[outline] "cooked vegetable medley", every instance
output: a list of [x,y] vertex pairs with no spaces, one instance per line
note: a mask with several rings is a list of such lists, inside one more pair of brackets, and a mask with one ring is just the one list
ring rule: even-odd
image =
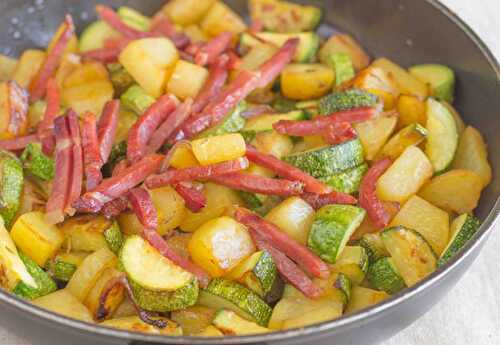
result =
[[46,50],[27,50],[16,60],[0,55],[0,286],[36,305],[70,317],[115,328],[172,336],[189,335],[206,337],[266,333],[329,321],[372,305],[419,282],[456,255],[481,225],[473,215],[482,191],[492,179],[485,141],[477,129],[465,125],[453,106],[455,74],[447,65],[425,64],[404,68],[384,57],[372,60],[354,38],[344,33],[322,38],[316,33],[322,14],[319,8],[278,0],[249,0],[250,25],[220,0],[171,0],[151,18],[131,8],[96,6],[99,20],[87,26],[77,38],[71,15],[67,15]]

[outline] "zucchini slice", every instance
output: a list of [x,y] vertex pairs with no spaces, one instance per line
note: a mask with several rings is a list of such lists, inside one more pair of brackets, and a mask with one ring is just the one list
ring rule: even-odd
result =
[[352,295],[352,283],[350,279],[344,274],[343,273],[339,273],[335,281],[334,286],[337,289],[341,292],[344,305],[348,305]]
[[439,266],[443,265],[459,252],[464,245],[470,240],[476,232],[480,225],[480,221],[472,215],[468,214],[463,214],[455,219],[451,224],[450,229],[450,240],[448,245],[443,252],[438,262]]
[[120,37],[120,33],[114,29],[104,21],[96,21],[87,26],[85,30],[82,33],[80,37],[78,48],[81,53],[101,48],[103,47],[104,43],[107,39],[116,37]]
[[444,65],[434,64],[426,64],[422,65],[417,65],[409,68],[409,73],[422,82],[430,85],[432,92],[432,96],[439,100],[450,102],[453,102],[455,85],[455,75],[452,69]]
[[126,24],[138,30],[143,31],[149,31],[151,27],[151,18],[146,17],[141,13],[136,10],[126,6],[121,6],[117,11],[117,13]]
[[74,273],[84,260],[89,254],[88,252],[72,252],[68,253],[63,253],[59,254],[50,262],[49,266],[49,270],[53,277],[58,280],[65,282],[69,281]]
[[436,174],[439,174],[448,169],[452,162],[458,146],[458,133],[456,124],[452,114],[450,112],[443,104],[431,98],[429,98],[426,103],[427,115],[427,123],[426,127],[428,131],[427,144],[426,142],[425,152],[432,163]]
[[355,286],[352,290],[352,296],[349,304],[346,310],[346,313],[351,313],[367,308],[380,302],[389,297],[387,293],[359,286]]
[[379,233],[365,233],[360,240],[359,245],[363,247],[367,252],[369,259],[370,264],[375,262],[382,258],[390,256],[385,247],[382,239]]
[[127,109],[132,110],[136,115],[141,115],[155,102],[155,98],[149,95],[143,88],[138,85],[134,85],[128,88],[126,92],[121,95],[120,100],[122,105]]
[[335,146],[331,146],[295,153],[284,158],[284,160],[300,169],[317,178],[326,177],[354,168],[364,163],[364,158],[363,147],[359,139],[354,139]]
[[322,98],[319,103],[319,113],[322,115],[328,115],[337,112],[362,107],[375,107],[380,102],[377,96],[367,91],[359,89],[349,89],[349,90],[334,92]]
[[306,119],[305,112],[301,110],[294,110],[287,113],[279,114],[266,114],[257,116],[249,119],[246,123],[243,129],[245,131],[249,131],[260,132],[273,130],[273,125],[278,122],[282,120],[286,120],[297,121]]
[[378,260],[370,266],[367,276],[368,279],[375,288],[379,290],[384,291],[389,294],[394,294],[401,290],[406,286],[404,281],[401,277],[391,257],[385,257]]
[[360,185],[365,174],[368,170],[368,165],[365,163],[356,167],[328,177],[320,178],[324,183],[331,187],[336,191],[344,193],[351,194],[358,192]]
[[337,262],[332,266],[333,271],[341,273],[348,277],[351,282],[356,285],[359,285],[364,279],[369,267],[369,260],[368,255],[366,251],[363,247],[359,246],[346,246],[337,260]]
[[14,294],[19,296],[30,300],[38,298],[49,294],[57,290],[57,286],[48,273],[41,268],[31,259],[22,253],[20,251],[19,256],[26,267],[27,271],[33,278],[36,283],[37,287],[35,288],[27,284],[22,281],[17,285],[13,291]]
[[393,263],[399,273],[405,282],[407,286],[411,287],[430,274],[437,268],[437,258],[429,243],[416,231],[402,227],[395,227],[384,230],[381,235],[385,246],[393,259]]
[[226,310],[222,310],[218,311],[215,315],[213,322],[215,326],[226,334],[237,335],[245,335],[267,333],[272,331],[267,328],[260,326],[255,323],[242,318],[232,311]]
[[241,115],[248,107],[247,103],[244,100],[237,105],[229,115],[220,123],[213,127],[208,129],[200,134],[198,138],[234,133],[242,130],[245,125],[246,119]]
[[[135,80],[133,78],[120,63],[111,63],[106,66],[109,72],[111,82],[113,86],[115,97],[118,98],[132,86],[135,84]],[[121,118],[124,117],[123,110],[120,114],[120,122],[125,121]],[[121,136],[117,135],[117,138],[121,138]],[[124,126],[120,124],[119,124],[118,126]]]
[[0,151],[0,215],[3,219],[6,227],[9,229],[11,226],[18,209],[19,209],[24,181],[22,162],[14,155],[6,151]]
[[181,310],[173,311],[171,314],[171,319],[182,327],[183,333],[185,335],[195,335],[201,332],[212,324],[212,323],[216,310],[200,306],[193,306]]
[[104,230],[103,235],[109,249],[114,253],[118,255],[124,243],[124,237],[117,222],[115,221],[114,221],[111,226]]
[[262,326],[267,326],[273,309],[267,304],[255,293],[249,289],[235,282],[225,279],[217,278],[212,280],[206,288],[200,291],[200,295],[197,304],[211,308],[218,309],[222,308],[231,310],[248,320],[253,321]]
[[328,64],[334,69],[335,75],[335,82],[336,86],[339,86],[345,82],[350,80],[355,77],[355,71],[350,55],[346,53],[336,53],[331,55],[328,59]]
[[309,234],[308,245],[314,252],[324,260],[330,263],[335,263],[339,257],[343,252],[348,241],[351,236],[364,219],[366,213],[364,209],[349,205],[328,205],[323,207],[316,213],[316,217]]
[[55,164],[54,159],[47,156],[42,152],[42,148],[40,143],[32,143],[27,146],[20,157],[23,164],[24,169],[34,176],[44,181],[49,181],[53,179],[54,175],[55,168]]

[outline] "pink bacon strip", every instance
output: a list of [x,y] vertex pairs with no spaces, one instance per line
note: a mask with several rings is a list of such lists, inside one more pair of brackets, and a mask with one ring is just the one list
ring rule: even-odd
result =
[[328,265],[306,247],[295,241],[273,224],[268,222],[247,209],[239,207],[235,213],[235,219],[257,233],[264,241],[282,252],[301,266],[301,267],[312,275],[319,278],[328,278],[330,273]]
[[211,99],[217,95],[221,91],[227,80],[228,76],[228,71],[226,66],[227,62],[227,59],[222,59],[217,63],[211,66],[209,72],[209,76],[202,89],[195,99],[193,107],[193,112],[197,114],[203,110],[207,106]]
[[12,139],[0,140],[0,149],[4,150],[15,151],[24,149],[27,146],[32,143],[38,142],[39,140],[37,135],[36,134],[32,134],[32,135],[23,136],[21,137],[17,137]]
[[183,49],[189,46],[191,42],[189,37],[183,33],[178,31],[173,23],[164,15],[161,12],[154,16],[152,23],[150,33],[153,36],[164,36],[170,39],[178,49]]
[[45,94],[48,80],[52,77],[59,65],[63,54],[74,33],[74,25],[71,15],[65,16],[64,29],[51,51],[49,51],[47,56],[36,76],[33,80],[30,86],[30,101],[34,102],[42,98]]
[[119,117],[120,106],[120,102],[117,100],[112,100],[107,102],[104,108],[97,127],[97,133],[100,156],[103,164],[108,161],[111,152],[117,129]]
[[131,27],[125,23],[123,21],[119,15],[111,8],[103,5],[96,5],[96,11],[99,17],[108,24],[127,38],[136,39],[144,38],[150,36],[149,34]]
[[84,169],[86,180],[86,190],[88,191],[92,190],[100,184],[103,178],[101,170],[103,163],[99,150],[99,144],[97,134],[97,129],[96,118],[94,114],[88,111],[84,116],[82,122],[82,139],[84,163]]
[[222,53],[229,49],[233,38],[233,34],[229,32],[223,32],[216,37],[211,40],[203,45],[197,52],[194,60],[196,64],[203,66],[213,64]]
[[219,176],[247,169],[249,165],[248,159],[244,158],[205,166],[199,166],[174,170],[169,170],[162,174],[158,175],[153,175],[147,178],[145,182],[146,187],[150,189],[161,187],[167,185],[173,185],[185,181],[204,180],[210,177]]
[[301,195],[301,198],[311,205],[315,210],[319,209],[325,205],[336,204],[344,204],[355,205],[357,202],[356,198],[348,194],[343,193],[334,191],[327,194],[323,194],[305,193]]
[[175,264],[195,275],[202,286],[206,286],[209,282],[209,278],[208,274],[189,260],[183,257],[173,250],[163,238],[156,231],[158,224],[156,209],[148,192],[141,188],[137,188],[130,191],[128,195],[128,199],[141,224],[144,226],[143,233],[144,238],[156,249],[164,256]]
[[114,48],[100,48],[98,49],[92,50],[85,52],[81,53],[82,58],[89,60],[94,60],[105,64],[117,62],[122,49]]
[[[128,208],[128,202],[126,197],[122,196],[107,203],[103,206],[102,211],[103,214],[106,218],[111,219],[118,216]],[[114,168],[111,176],[117,176],[124,172],[128,166],[128,162],[125,160],[121,160]]]
[[350,123],[346,122],[342,122],[340,123],[336,123],[329,125],[323,134],[324,140],[330,145],[337,145],[342,143],[353,139],[357,137],[357,133]]
[[6,101],[9,112],[8,115],[8,122],[7,126],[8,132],[16,136],[25,130],[28,121],[29,101],[29,96],[26,90],[19,85],[16,81],[11,80],[6,83],[7,85],[8,95]]
[[82,192],[83,168],[83,156],[79,123],[78,116],[74,111],[70,110],[66,115],[72,143],[71,152],[72,160],[72,164],[69,187],[68,195],[65,207],[65,212],[70,215],[74,215],[76,211],[72,206],[73,202],[79,198]]
[[202,192],[201,189],[197,189],[194,185],[184,182],[175,185],[174,187],[176,191],[184,200],[187,208],[194,213],[200,212],[207,204],[206,198]]
[[145,157],[136,163],[127,168],[120,174],[106,179],[92,191],[86,193],[72,204],[79,212],[96,213],[101,210],[105,203],[126,195],[128,191],[143,182],[148,176],[157,172],[160,168],[164,157],[161,155],[152,154]]
[[45,154],[49,155],[53,152],[55,144],[55,139],[53,133],[54,124],[54,120],[59,113],[60,109],[60,97],[59,90],[57,84],[53,78],[50,78],[47,83],[46,96],[46,101],[47,105],[45,110],[44,117],[38,127],[37,133],[42,143],[42,149]]
[[253,147],[247,144],[246,156],[250,161],[256,164],[269,169],[277,173],[280,177],[294,181],[299,181],[303,183],[305,191],[307,192],[319,194],[325,194],[330,192],[331,188],[327,186],[318,180],[299,169],[271,155],[261,153]]

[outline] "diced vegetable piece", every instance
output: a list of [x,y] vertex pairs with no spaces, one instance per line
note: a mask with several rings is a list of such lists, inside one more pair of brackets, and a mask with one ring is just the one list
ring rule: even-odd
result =
[[308,246],[323,259],[330,263],[335,263],[342,253],[348,241],[352,234],[361,223],[366,213],[362,208],[348,205],[328,205],[321,208],[317,213],[309,235]]
[[355,286],[352,290],[352,296],[347,308],[346,313],[353,313],[360,310],[364,309],[381,302],[389,297],[387,293],[380,291],[370,289],[359,286]]
[[407,286],[411,287],[430,274],[436,269],[437,263],[437,257],[429,244],[418,232],[400,226],[384,230],[381,235],[385,246],[391,255],[393,261],[392,262],[403,279]]
[[387,141],[396,127],[397,121],[397,117],[393,116],[388,117],[381,117],[371,120],[355,124],[354,127],[357,132],[365,153],[365,158],[368,160],[373,160],[376,155]]
[[487,186],[490,182],[492,178],[492,170],[487,158],[487,149],[486,144],[480,132],[472,127],[468,126],[464,131],[460,139],[457,151],[454,160],[452,164],[452,168],[457,169],[464,169],[476,172],[481,178],[483,187]]
[[305,201],[297,197],[290,197],[275,207],[266,215],[265,219],[279,227],[282,231],[301,244],[306,245],[309,234],[309,232],[314,221],[315,213],[313,208]]
[[250,48],[260,44],[263,42],[269,43],[279,47],[283,46],[287,41],[293,38],[299,38],[299,45],[293,61],[299,63],[311,62],[314,58],[319,46],[319,38],[317,34],[313,32],[295,33],[290,34],[266,32],[261,32],[251,35],[245,32],[241,37],[240,44],[246,48]]
[[14,155],[6,151],[0,151],[0,201],[1,199],[0,215],[4,222],[6,227],[10,228],[20,205],[24,181],[22,164],[20,160]]
[[216,1],[217,0],[171,0],[162,8],[162,12],[172,21],[176,24],[180,25],[185,26],[192,24],[197,24],[201,20]]
[[376,156],[375,160],[376,159],[381,159],[387,157],[391,158],[392,160],[396,160],[408,147],[413,146],[417,146],[423,142],[426,138],[427,134],[427,130],[416,122],[405,127],[393,136],[383,147]]
[[69,253],[62,253],[57,255],[50,264],[49,270],[54,277],[59,280],[64,282],[68,282],[71,278],[74,273],[84,260],[90,253],[84,252],[71,252]]
[[462,214],[462,215],[454,219],[450,227],[450,240],[447,246],[439,259],[438,264],[439,266],[443,265],[457,254],[467,243],[474,235],[479,228],[481,224],[479,220],[472,215],[468,214]]
[[365,174],[368,170],[368,164],[362,164],[357,167],[349,169],[339,173],[325,177],[319,179],[328,185],[328,186],[332,187],[335,191],[350,194],[352,194],[358,191],[362,180]]
[[419,196],[436,206],[450,212],[455,212],[459,214],[472,212],[477,207],[479,200],[483,181],[479,175],[472,171],[466,170],[452,170],[435,177],[418,192]]
[[233,133],[194,140],[191,144],[193,153],[196,158],[201,165],[209,165],[239,158],[245,155],[246,149],[246,144],[240,133]]
[[103,248],[86,257],[74,273],[68,283],[67,290],[81,302],[85,301],[88,295],[102,274],[106,269],[115,267],[118,261],[116,256],[107,248]]
[[290,64],[283,69],[281,76],[281,91],[285,97],[295,100],[307,100],[319,98],[323,96],[330,91],[335,80],[335,75],[333,70],[325,65],[317,64]]
[[445,101],[440,102],[447,108],[454,118],[457,128],[459,135],[461,135],[464,131],[466,127],[466,126],[463,120],[457,110],[449,103]]
[[63,243],[64,239],[63,233],[57,227],[46,222],[44,214],[36,211],[24,214],[17,219],[12,228],[10,235],[18,248],[29,257],[35,261],[39,266],[44,267],[47,261],[54,256]]
[[255,247],[249,234],[243,225],[228,217],[220,217],[207,222],[200,227],[193,235],[189,243],[189,251],[193,261],[208,272],[214,277],[220,277],[233,268],[240,262],[255,251]]
[[146,333],[148,334],[170,336],[181,336],[183,333],[181,327],[174,322],[170,321],[169,319],[157,317],[153,318],[155,320],[160,320],[166,323],[166,328],[159,328],[144,322],[137,316],[128,316],[130,317],[125,317],[107,320],[101,323],[100,325],[106,327],[119,329],[134,332]]
[[199,163],[194,155],[190,146],[186,145],[187,146],[178,146],[175,150],[171,157],[170,162],[170,166],[174,168],[179,169],[187,168],[197,166],[199,165]]
[[296,121],[305,120],[306,118],[304,111],[300,110],[294,110],[287,113],[277,114],[265,114],[254,117],[247,120],[243,130],[248,131],[253,131],[258,132],[269,131],[273,129],[273,125],[278,122],[282,120],[287,120]]
[[425,151],[433,165],[436,173],[437,174],[441,173],[447,169],[453,161],[458,145],[458,134],[456,125],[453,117],[445,106],[433,99],[428,99],[426,104],[427,114],[427,122],[426,127],[428,131],[428,136]]
[[120,251],[124,243],[124,237],[118,224],[115,220],[113,222],[110,227],[105,230],[103,234],[109,249],[117,255]]
[[151,18],[145,16],[141,13],[129,7],[125,6],[121,6],[117,11],[117,13],[121,18],[125,24],[129,25],[129,26],[141,31],[149,31],[151,28]]
[[432,177],[433,171],[432,165],[427,157],[418,147],[410,146],[400,156],[379,179],[377,185],[377,195],[383,200],[389,201],[404,202],[413,195],[417,193],[420,188]]
[[423,236],[429,243],[436,254],[440,255],[448,243],[449,237],[449,217],[448,213],[431,204],[418,196],[413,196],[407,201],[392,221],[390,226],[402,226],[415,230]]
[[110,73],[110,80],[113,86],[115,93],[115,97],[120,97],[124,93],[132,86],[135,84],[135,80],[133,78],[125,69],[121,64],[117,63],[107,64],[107,68]]
[[204,185],[203,193],[207,200],[207,205],[200,211],[202,212],[195,213],[188,211],[186,216],[180,226],[181,230],[188,232],[193,232],[206,222],[210,220],[221,216],[231,207],[235,205],[241,205],[242,202],[237,192],[229,188],[216,184],[208,183]]
[[[110,268],[105,270],[90,291],[83,304],[89,309],[95,320],[100,321],[110,318],[123,301],[125,294],[123,285],[119,284],[115,284],[111,287],[110,286],[114,280],[120,277],[124,273],[114,268]],[[106,298],[103,302],[102,297],[106,292]],[[111,291],[106,291],[110,289],[111,288]]]
[[[241,17],[236,13],[227,5],[220,1],[218,1],[213,4],[200,22],[200,26],[205,33],[210,37],[214,37],[224,32],[230,32],[236,35],[241,33],[246,30],[246,25]],[[198,1],[195,5],[199,10],[203,8]]]
[[198,306],[193,306],[184,309],[172,312],[171,315],[172,320],[177,323],[181,326],[183,331],[183,335],[196,335],[204,330],[211,325],[216,311],[212,309],[206,307]]
[[333,69],[335,73],[335,85],[339,86],[345,82],[350,80],[355,77],[355,71],[351,59],[349,55],[345,53],[336,53],[331,55],[328,59],[328,63]]
[[452,102],[454,97],[455,81],[455,75],[452,69],[444,65],[432,64],[425,64],[423,65],[417,65],[409,68],[409,73],[417,79],[430,86],[432,96],[439,100]]
[[47,105],[45,101],[37,101],[30,105],[28,112],[28,115],[29,131],[34,131],[42,120],[45,114],[46,108]]
[[429,86],[422,82],[413,76],[403,68],[391,61],[385,58],[379,58],[372,63],[372,66],[380,68],[383,70],[395,80],[398,87],[403,94],[408,94],[416,96],[424,100],[429,94]]
[[321,99],[319,103],[319,113],[322,115],[327,115],[341,111],[364,107],[375,107],[379,101],[378,97],[364,90],[358,89],[349,89],[349,90],[333,92],[333,93]]
[[166,91],[173,94],[182,100],[196,97],[208,78],[208,71],[204,67],[181,60],[179,60],[176,65],[167,84]]
[[0,84],[0,140],[7,139],[12,139],[27,134],[28,122],[28,112],[29,108],[28,101],[28,94],[26,90],[22,88],[14,81],[9,81]]
[[296,153],[285,157],[284,160],[300,169],[317,178],[326,177],[358,166],[364,162],[363,149],[361,142],[357,139],[356,139],[334,146],[327,147]]
[[96,21],[87,26],[80,36],[79,44],[78,48],[81,53],[93,50],[103,48],[105,41],[111,38],[120,37],[120,34],[114,29],[110,25],[103,21]]
[[[241,130],[245,125],[246,119],[241,114],[246,110],[248,106],[246,102],[242,101],[236,106],[230,114],[226,116],[224,120],[215,126],[210,128],[203,132],[199,135],[200,137],[215,136],[220,135],[237,132]],[[172,159],[171,162],[172,165]]]
[[19,256],[26,267],[27,271],[33,278],[37,286],[36,288],[33,287],[23,282],[24,281],[19,282],[13,291],[14,294],[24,298],[32,300],[49,294],[57,290],[57,286],[50,276],[32,260],[28,257],[21,253],[19,253]]
[[211,326],[211,325],[207,327],[201,332],[196,334],[196,336],[201,337],[223,337],[224,335],[219,329],[214,326]]
[[271,330],[267,328],[260,326],[255,323],[242,318],[232,311],[226,310],[222,310],[218,311],[215,315],[213,322],[214,325],[221,330],[226,334],[235,335],[246,335],[266,333],[271,332]]
[[175,65],[179,58],[177,50],[174,44],[168,38],[147,38],[133,41],[124,49],[120,55],[119,60],[126,70],[131,74],[141,87],[143,87],[152,97],[159,97],[162,93]]
[[389,294],[394,294],[406,287],[404,280],[401,277],[391,257],[385,257],[378,260],[371,265],[370,265],[367,277],[371,284],[378,290],[387,292]]
[[34,305],[53,312],[75,319],[91,323],[93,323],[93,319],[89,310],[76,298],[66,289],[62,289],[32,301]]
[[55,166],[54,160],[50,157],[46,156],[42,151],[42,146],[38,143],[32,143],[27,146],[20,158],[23,163],[24,169],[28,171],[32,175],[45,181],[49,181],[53,179],[54,175]]
[[332,268],[334,272],[338,272],[344,274],[353,284],[358,285],[363,281],[368,270],[369,264],[369,260],[368,255],[366,251],[363,247],[359,246],[345,246],[341,252]]
[[29,49],[24,51],[20,58],[13,75],[12,80],[16,81],[21,87],[26,88],[30,85],[31,82],[38,72],[46,57],[45,51]]
[[368,255],[370,264],[372,264],[380,259],[384,258],[389,256],[389,254],[383,243],[380,233],[366,233],[361,237],[359,245],[366,249]]
[[107,243],[104,234],[107,229],[111,227],[112,222],[106,219],[102,216],[86,215],[80,215],[82,216],[73,217],[64,222],[60,227],[66,238],[66,247],[74,251],[95,251],[107,247]]
[[17,60],[2,54],[0,54],[0,82],[11,80],[15,70],[18,63],[18,61]]
[[368,66],[370,59],[359,43],[352,37],[346,34],[332,35],[327,42],[323,45],[319,52],[319,58],[321,62],[328,64],[330,57],[335,54],[342,53],[347,54],[350,58],[356,70],[360,70]]
[[262,326],[267,326],[273,309],[263,301],[257,294],[237,283],[219,278],[212,280],[206,289],[201,290],[198,302],[199,304],[210,308],[221,309],[221,308],[230,310],[242,317],[248,320],[253,321]]
[[348,82],[342,87],[353,87],[365,90],[379,97],[383,102],[384,110],[392,110],[396,105],[397,98],[401,92],[395,82],[393,77],[382,69],[373,65],[359,72],[355,78]]
[[141,115],[155,102],[155,98],[151,96],[141,87],[137,85],[133,85],[121,96],[120,100],[124,107],[129,109],[133,111],[137,115]]
[[425,103],[419,99],[415,96],[407,95],[401,95],[398,100],[397,106],[397,110],[399,114],[399,120],[398,127],[400,128],[411,125],[416,124],[423,126],[425,126],[427,122],[427,118],[426,109]]

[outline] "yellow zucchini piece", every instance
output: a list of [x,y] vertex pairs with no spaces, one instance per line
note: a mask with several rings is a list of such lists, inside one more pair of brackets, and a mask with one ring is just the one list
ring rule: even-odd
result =
[[247,230],[244,226],[233,219],[228,217],[220,217],[207,222],[200,227],[193,235],[189,243],[188,248],[190,254],[194,262],[204,269],[213,277],[220,277],[230,270],[247,257],[256,251],[254,244]]
[[491,182],[492,176],[492,169],[487,157],[488,156],[487,147],[482,135],[475,127],[468,126],[461,135],[456,154],[452,163],[452,169],[463,169],[476,172],[481,178],[483,187],[487,186]]
[[167,84],[166,91],[167,93],[171,93],[178,97],[179,99],[184,100],[188,98],[195,98],[205,83],[205,82],[208,77],[208,73],[207,69],[201,66],[181,60],[180,59],[177,63]]
[[109,284],[113,282],[117,278],[124,274],[123,273],[114,268],[110,268],[105,270],[97,281],[95,285],[90,291],[84,302],[84,304],[89,310],[95,320],[99,321],[110,318],[121,304],[123,302],[125,294],[124,287],[120,284],[115,284],[112,288],[110,292],[108,292],[106,300],[104,302],[104,308],[100,308],[101,301],[101,297],[105,291],[109,288]]
[[32,304],[37,306],[62,315],[82,321],[93,323],[93,319],[89,310],[76,298],[66,289],[62,289],[45,296],[39,298],[32,301]]
[[332,88],[335,78],[334,70],[322,64],[290,64],[283,69],[281,76],[281,89],[284,96],[290,99],[297,100],[307,100],[319,98],[328,93]]
[[274,208],[266,215],[265,219],[279,227],[282,231],[301,244],[306,245],[310,230],[313,222],[314,222],[315,212],[313,208],[306,202],[300,198],[296,197],[290,197],[282,202]]
[[46,52],[39,50],[27,49],[29,50],[25,50],[21,56],[12,76],[12,79],[18,83],[21,87],[26,88],[29,86],[33,78],[35,77],[39,70],[46,57]]
[[372,63],[372,67],[373,66],[380,68],[383,70],[396,81],[396,83],[403,94],[408,94],[416,96],[422,99],[424,99],[429,96],[430,92],[428,85],[424,83],[412,76],[409,72],[398,65],[391,61],[386,58],[379,58]]
[[433,176],[433,170],[432,165],[427,157],[418,147],[410,146],[399,157],[379,179],[377,185],[377,195],[383,200],[389,201],[404,202],[413,195],[417,193],[424,183],[428,181]]
[[427,130],[419,124],[414,123],[409,125],[401,130],[390,139],[379,152],[376,156],[375,160],[382,159],[380,158],[388,157],[394,160],[398,158],[406,149],[408,147],[413,146],[417,146],[422,143],[425,139],[427,135]]
[[183,26],[199,23],[206,14],[211,7],[217,0],[171,0],[163,7],[161,11],[171,20],[176,24]]
[[85,300],[92,289],[105,270],[115,267],[118,261],[117,257],[108,248],[103,248],[86,257],[79,267],[77,269],[69,281],[66,289],[81,302],[85,301]]
[[193,306],[181,310],[173,311],[171,315],[172,320],[177,323],[182,327],[184,335],[198,335],[198,333],[202,332],[208,327],[212,324],[212,321],[215,314],[216,310],[209,308],[201,306]]
[[455,212],[459,214],[466,213],[470,213],[477,207],[483,186],[483,181],[479,175],[472,171],[466,170],[452,170],[435,177],[420,190],[419,196],[431,203],[449,212]]
[[103,233],[107,229],[112,225],[112,222],[102,216],[86,215],[73,217],[64,222],[60,227],[66,238],[65,247],[69,248],[73,251],[89,251],[89,252],[98,250],[107,246]]
[[137,82],[144,89],[152,96],[156,98],[161,95],[179,58],[178,52],[174,44],[168,38],[147,38],[133,41],[123,50],[119,57],[119,61],[127,71]]
[[99,324],[105,327],[119,329],[134,332],[153,334],[159,335],[176,336],[182,336],[182,328],[174,322],[168,319],[161,317],[154,317],[153,319],[157,320],[161,320],[165,322],[167,326],[164,328],[159,328],[149,324],[144,323],[138,316],[132,316],[128,317],[125,317],[107,320]]
[[193,140],[191,144],[194,155],[201,165],[208,165],[222,162],[237,159],[244,156],[246,152],[246,145],[243,136],[238,133],[233,133]]
[[415,230],[427,240],[436,254],[440,255],[448,244],[449,234],[449,214],[418,196],[412,196],[404,205],[392,221],[390,226],[403,226],[407,228]]
[[35,261],[39,266],[44,267],[47,261],[55,255],[63,243],[64,239],[63,232],[54,225],[50,224],[45,221],[45,215],[41,212],[34,212],[26,213],[19,217],[14,224],[11,230],[10,235],[17,247],[25,254]]
[[246,30],[246,25],[242,18],[227,5],[220,1],[218,1],[212,5],[202,20],[200,26],[205,33],[210,37],[214,37],[224,32],[230,32],[237,35]]
[[319,58],[322,63],[328,64],[330,56],[334,54],[341,53],[348,54],[356,70],[361,70],[367,67],[370,62],[370,58],[359,43],[352,37],[346,34],[332,35],[328,40],[322,47],[319,52]]
[[415,123],[425,126],[427,122],[426,107],[425,103],[416,96],[408,95],[401,95],[398,100],[397,106],[397,110],[399,114],[398,129],[409,125]]
[[384,110],[389,110],[395,108],[398,95],[399,96],[400,92],[393,78],[380,68],[371,66],[359,72],[356,77],[345,84],[345,87],[353,87],[363,89],[379,97],[383,102],[384,106]]
[[389,116],[387,117],[381,117],[371,120],[355,124],[354,127],[357,132],[363,147],[366,160],[373,160],[373,159],[387,141],[395,129],[398,119],[394,116]]
[[11,80],[15,70],[18,63],[18,61],[17,60],[2,54],[0,54],[0,82],[8,81]]
[[371,289],[359,286],[354,286],[351,292],[351,298],[346,310],[346,313],[352,313],[369,307],[373,305],[381,302],[390,296],[385,292]]

